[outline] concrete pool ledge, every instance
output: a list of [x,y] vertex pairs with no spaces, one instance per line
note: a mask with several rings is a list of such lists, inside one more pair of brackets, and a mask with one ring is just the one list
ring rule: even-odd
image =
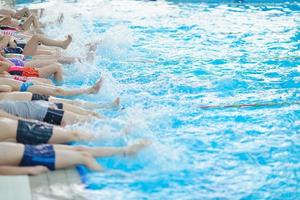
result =
[[0,176],[0,187],[1,199],[10,200],[15,200],[19,199],[26,200],[31,200],[31,193],[29,184],[29,180],[28,176]]
[[[38,200],[44,197],[44,199],[51,199],[60,200],[71,199],[67,197],[71,197],[73,199],[84,199],[80,196],[74,196],[68,192],[72,192],[72,189],[68,189],[75,185],[81,185],[80,177],[78,173],[75,168],[70,168],[72,169],[58,170],[52,172],[48,172],[44,174],[37,176],[0,176],[0,185],[1,199],[10,200],[15,200],[19,199],[26,200]],[[60,194],[54,190],[58,190],[61,192]]]

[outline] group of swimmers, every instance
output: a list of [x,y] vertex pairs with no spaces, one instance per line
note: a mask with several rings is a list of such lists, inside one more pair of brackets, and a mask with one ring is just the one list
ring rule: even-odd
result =
[[[57,84],[61,84],[63,80],[63,68],[62,64],[69,63],[79,60],[78,58],[64,57],[58,48],[66,49],[72,41],[72,37],[68,35],[65,40],[52,40],[42,34],[44,25],[39,20],[40,11],[24,8],[20,10],[0,9],[0,134],[0,174],[7,175],[16,175],[21,174],[36,175],[51,170],[70,167],[80,164],[87,166],[91,170],[99,171],[104,169],[96,162],[95,157],[105,157],[117,155],[125,156],[134,154],[150,143],[146,140],[141,140],[131,145],[124,147],[103,147],[71,146],[63,144],[68,142],[93,139],[93,134],[64,128],[65,125],[86,122],[92,119],[100,119],[104,117],[91,110],[97,108],[109,108],[119,106],[120,101],[119,97],[111,104],[103,105],[87,102],[59,98],[55,96],[71,96],[83,94],[94,94],[99,92],[103,83],[102,77],[91,87],[74,89],[64,89],[55,85],[49,78],[53,78]],[[94,51],[97,44],[87,44],[87,51]],[[56,22],[60,22],[64,19],[61,15]]]

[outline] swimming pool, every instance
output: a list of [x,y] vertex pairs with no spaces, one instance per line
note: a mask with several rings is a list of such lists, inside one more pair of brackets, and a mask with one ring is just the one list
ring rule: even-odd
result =
[[[97,140],[87,143],[92,146],[103,145],[124,145],[138,138],[151,138],[154,144],[134,158],[121,158],[117,157],[98,160],[109,171],[105,173],[91,173],[80,167],[82,179],[86,185],[86,196],[90,199],[278,199],[297,199],[300,195],[300,113],[299,109],[300,63],[299,51],[300,5],[299,1],[246,1],[246,3],[234,3],[230,1],[219,3],[195,3],[174,0],[153,2],[141,1],[77,1],[70,3],[56,3],[55,8],[49,8],[49,13],[58,13],[66,10],[64,24],[60,27],[48,27],[47,34],[55,38],[69,32],[73,33],[75,42],[71,46],[70,55],[81,55],[85,37],[89,42],[101,37],[102,43],[97,51],[96,62],[66,66],[66,85],[70,87],[89,84],[95,80],[100,72],[107,77],[104,89],[98,96],[83,96],[82,99],[93,101],[108,101],[121,94],[123,109],[104,112],[115,119],[87,124],[82,128],[97,133],[102,129],[111,137],[125,126],[131,123],[132,133],[124,138]],[[200,108],[212,105],[233,105],[233,107]],[[264,106],[240,107],[241,104],[269,104]]]

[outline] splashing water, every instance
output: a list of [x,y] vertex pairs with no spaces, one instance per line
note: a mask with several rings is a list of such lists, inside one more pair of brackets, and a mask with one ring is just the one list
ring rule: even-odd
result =
[[[97,102],[111,100],[120,94],[124,110],[103,112],[112,119],[89,123],[79,128],[94,133],[100,137],[105,131],[105,139],[98,138],[85,144],[92,146],[107,145],[121,146],[132,143],[137,138],[149,138],[154,141],[150,147],[135,157],[129,158],[116,157],[97,160],[109,170],[105,173],[94,173],[84,170],[83,176],[87,189],[74,189],[78,194],[90,199],[283,199],[297,199],[300,195],[300,171],[299,104],[280,104],[270,107],[199,109],[200,105],[222,105],[285,102],[299,102],[300,60],[299,52],[300,4],[296,1],[275,4],[266,2],[260,4],[244,3],[190,3],[182,1],[160,1],[156,2],[134,1],[91,1],[55,2],[57,6],[46,8],[46,21],[64,11],[65,21],[60,25],[51,25],[45,30],[48,35],[55,38],[71,33],[75,40],[66,54],[84,57],[86,53],[85,44],[101,40],[97,48],[95,60],[65,67],[66,79],[66,87],[73,87],[90,84],[97,79],[100,72],[106,79],[103,91],[98,95],[82,96],[81,99]],[[130,134],[119,138],[119,133],[128,125],[132,126]]]

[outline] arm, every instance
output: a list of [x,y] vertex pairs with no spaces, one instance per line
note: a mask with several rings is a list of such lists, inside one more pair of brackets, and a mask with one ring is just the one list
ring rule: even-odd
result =
[[0,166],[0,175],[38,175],[48,171],[47,167],[41,166],[25,167],[13,166]]

